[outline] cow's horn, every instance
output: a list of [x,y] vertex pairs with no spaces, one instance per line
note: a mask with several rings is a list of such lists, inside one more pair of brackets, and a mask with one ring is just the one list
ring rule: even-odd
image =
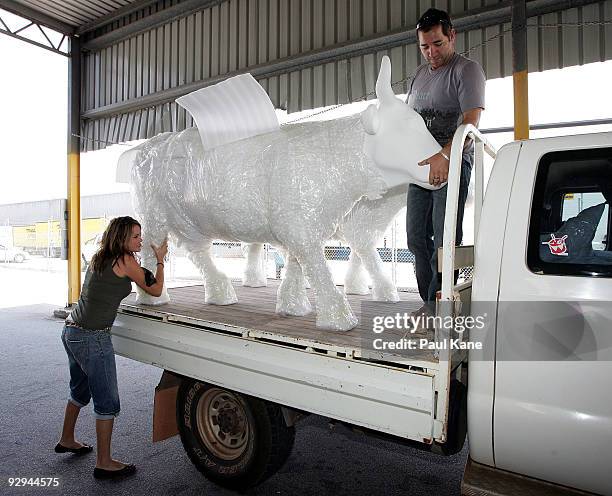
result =
[[391,86],[391,64],[388,56],[384,56],[382,59],[379,73],[376,85],[376,94],[378,99],[381,104],[390,102],[395,100],[395,96]]

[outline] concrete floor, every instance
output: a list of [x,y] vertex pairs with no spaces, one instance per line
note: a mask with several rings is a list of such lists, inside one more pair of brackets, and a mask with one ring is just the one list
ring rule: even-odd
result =
[[[119,459],[135,463],[139,471],[134,477],[118,482],[98,481],[92,478],[95,454],[78,457],[54,454],[53,448],[58,439],[68,388],[67,358],[60,341],[62,322],[50,316],[56,307],[53,303],[0,308],[0,483],[0,494],[46,494],[87,495],[112,493],[116,495],[219,495],[232,493],[208,482],[189,461],[178,437],[153,444],[151,438],[153,392],[161,374],[157,368],[118,357],[117,362],[122,411],[115,424],[114,455]],[[286,465],[272,478],[245,494],[338,495],[458,495],[467,449],[455,456],[446,458],[393,443],[359,435],[339,426],[330,432],[326,418],[310,416],[298,424],[294,449]],[[59,488],[9,488],[8,477],[59,477]],[[93,412],[90,405],[82,411],[77,430],[79,439],[94,445],[95,437]]]

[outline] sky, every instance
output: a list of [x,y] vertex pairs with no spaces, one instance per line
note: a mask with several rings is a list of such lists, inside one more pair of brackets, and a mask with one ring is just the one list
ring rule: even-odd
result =
[[[66,164],[67,82],[68,58],[0,34],[0,65],[2,72],[0,80],[0,204],[59,198],[66,198]],[[612,61],[529,74],[529,111],[531,124],[604,118],[612,118],[612,102],[609,87],[612,76]],[[116,146],[100,151],[81,154],[81,196],[129,190],[127,185],[114,183],[116,159],[126,146]],[[512,77],[487,81],[486,96],[486,108],[480,124],[481,129],[513,125]],[[531,132],[533,137],[612,130],[612,125],[595,127]],[[322,118],[331,118],[360,111],[372,102],[356,103],[325,114]],[[513,139],[512,134],[490,134],[488,139],[497,147]],[[318,109],[287,115],[278,111],[281,122],[316,112]]]

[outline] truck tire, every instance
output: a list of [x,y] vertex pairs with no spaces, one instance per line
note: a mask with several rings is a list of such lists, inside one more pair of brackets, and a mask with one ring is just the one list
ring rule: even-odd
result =
[[241,490],[254,486],[264,481],[280,469],[289,456],[293,447],[295,431],[293,427],[287,427],[279,405],[192,379],[185,379],[180,385],[177,396],[177,423],[182,443],[191,461],[202,474],[214,483],[230,489]]

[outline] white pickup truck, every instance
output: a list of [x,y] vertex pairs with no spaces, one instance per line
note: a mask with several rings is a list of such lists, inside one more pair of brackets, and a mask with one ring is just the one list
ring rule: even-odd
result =
[[[438,295],[437,318],[477,322],[468,332],[436,328],[424,340],[442,345],[404,352],[373,345],[375,339],[400,342],[418,335],[396,329],[373,333],[362,310],[360,327],[346,333],[321,332],[310,317],[281,318],[274,313],[275,284],[262,288],[236,288],[240,303],[225,307],[204,306],[202,286],[170,289],[172,303],[156,308],[135,304],[132,296],[123,302],[112,332],[116,353],[165,370],[155,395],[154,441],[179,433],[189,457],[205,476],[224,487],[241,489],[260,483],[279,469],[292,449],[295,424],[304,414],[313,413],[403,442],[412,441],[442,454],[457,453],[469,437],[469,458],[462,485],[463,494],[612,494],[612,247],[609,202],[612,197],[612,133],[605,133],[514,142],[499,150],[485,190],[483,156],[496,154],[476,128],[461,125],[454,137],[448,188],[444,247],[439,254],[442,288]],[[467,137],[475,140],[475,246],[454,248],[460,154]],[[455,270],[473,265],[473,279],[455,284]],[[365,297],[350,297],[353,308],[369,308]],[[408,300],[401,308],[417,308],[421,302]],[[458,336],[466,346],[448,346]]]

